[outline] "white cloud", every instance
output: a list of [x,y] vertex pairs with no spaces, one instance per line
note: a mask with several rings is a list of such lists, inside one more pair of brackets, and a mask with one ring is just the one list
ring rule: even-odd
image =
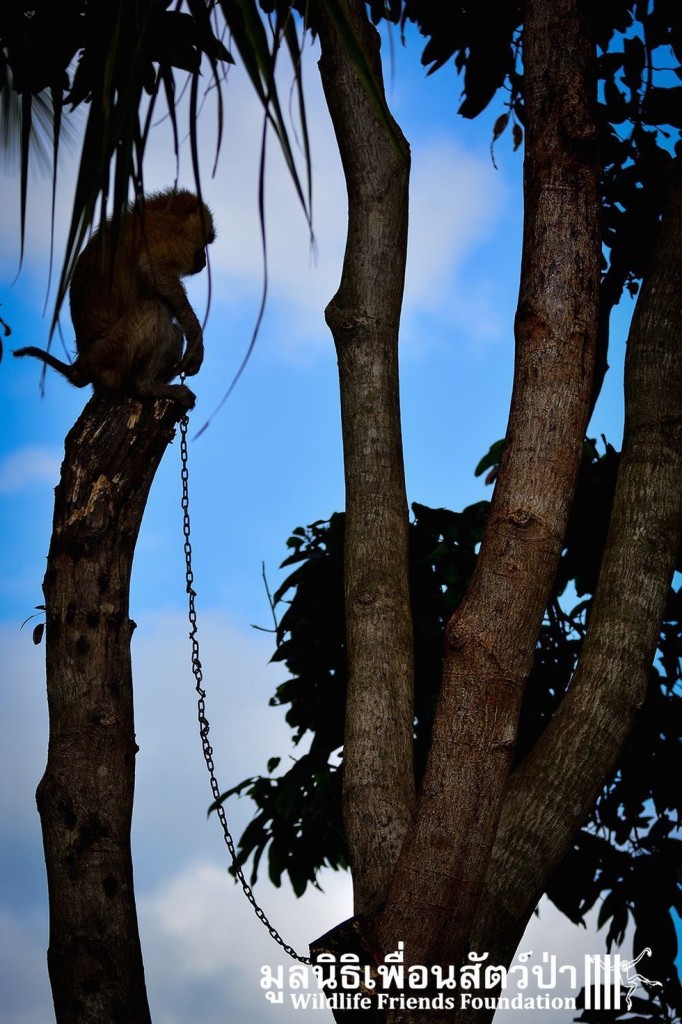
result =
[[426,140],[425,145],[417,147],[413,158],[406,292],[406,304],[426,310],[450,302],[452,280],[475,247],[487,237],[501,208],[505,190],[503,178],[494,171],[487,156],[474,156],[449,138]]
[[[155,1024],[181,1024],[201,1018],[202,1024],[225,1024],[225,1020],[239,1020],[240,1024],[294,1024],[294,1017],[266,1002],[259,985],[260,965],[290,962],[258,919],[240,888],[227,873],[229,857],[216,816],[205,816],[211,797],[197,733],[196,696],[190,670],[187,620],[180,613],[140,613],[133,649],[136,696],[136,736],[139,744],[133,848],[136,865],[139,917],[150,1000]],[[266,704],[282,674],[282,667],[270,665],[271,636],[238,628],[227,615],[209,611],[200,615],[201,658],[216,770],[222,790],[263,769],[270,755],[295,756],[281,711]],[[309,942],[352,913],[349,875],[327,871],[323,881],[324,893],[311,889],[298,901],[285,883],[279,890],[269,882],[264,861],[254,893],[271,921],[291,946],[306,956]],[[233,836],[238,839],[254,808],[246,799],[229,801],[226,809]]]
[[[222,868],[213,863],[199,862],[189,865],[153,893],[139,900],[139,912],[149,990],[155,1022],[169,1024],[188,1018],[177,1010],[199,986],[203,994],[202,1022],[221,1024],[227,1018],[242,1022],[279,1021],[283,1024],[294,1024],[295,1010],[268,1005],[259,984],[261,966],[293,963],[274,942],[244,896]],[[299,953],[306,956],[308,943],[350,914],[350,879],[327,872],[324,895],[313,889],[299,901],[286,889],[277,890],[265,881],[256,887],[256,895],[267,915]]]
[[61,460],[60,456],[56,451],[34,446],[28,446],[9,453],[0,459],[0,493],[10,494],[18,492],[36,484],[40,485],[47,484],[54,486],[57,482]]

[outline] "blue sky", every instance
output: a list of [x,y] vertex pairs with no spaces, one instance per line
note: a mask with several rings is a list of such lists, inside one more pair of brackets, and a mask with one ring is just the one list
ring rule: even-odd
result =
[[[193,538],[202,653],[219,778],[223,789],[264,768],[268,756],[291,753],[280,713],[266,705],[283,669],[269,665],[271,637],[250,627],[271,624],[261,573],[263,561],[273,590],[290,531],[344,507],[335,355],[322,313],[338,282],[345,235],[345,189],[311,51],[305,72],[314,160],[314,223],[318,259],[312,258],[306,225],[273,140],[269,145],[267,207],[270,295],[261,333],[246,371],[229,401],[190,449]],[[472,470],[492,442],[503,436],[510,394],[521,231],[521,158],[505,135],[496,143],[496,171],[489,152],[496,106],[472,124],[456,116],[460,85],[448,68],[427,79],[419,64],[420,44],[414,39],[405,51],[396,45],[394,73],[387,68],[390,103],[413,148],[409,260],[402,334],[402,396],[408,500],[458,509],[489,494]],[[210,800],[196,729],[185,612],[177,443],[168,452],[154,484],[137,549],[130,612],[138,624],[133,647],[139,753],[134,850],[140,921],[155,1024],[289,1021],[286,1010],[265,1003],[258,985],[260,963],[284,962],[225,871],[227,862],[216,822],[204,814]],[[0,371],[0,559],[1,702],[0,791],[0,990],[6,1024],[47,1024],[52,1018],[44,961],[47,933],[44,869],[34,791],[44,766],[47,737],[42,650],[19,625],[42,600],[41,585],[64,437],[86,397],[52,373],[41,398],[38,363],[8,358],[7,348],[47,343],[50,303],[45,316],[51,182],[37,173],[31,180],[25,262],[18,278],[18,176],[7,167],[0,181],[2,316],[13,328]],[[197,430],[216,407],[247,348],[260,301],[262,270],[257,209],[257,176],[261,115],[238,68],[228,81],[225,139],[216,177],[209,179],[215,130],[210,99],[202,118],[202,150],[206,152],[204,190],[219,230],[211,255],[213,285],[203,369],[193,383],[198,399],[191,423]],[[311,940],[351,913],[349,879],[329,872],[322,887],[297,902],[290,893],[260,881],[255,892],[286,939],[303,952]],[[532,946],[568,956],[570,950],[602,951],[604,941],[566,925],[547,907],[534,927]],[[615,338],[609,378],[590,433],[620,443],[622,339]],[[171,184],[176,170],[166,129],[160,125],[149,154],[145,178],[149,189]],[[63,251],[76,154],[62,164],[57,217],[57,260]],[[249,818],[249,805],[243,800],[228,809],[236,836]],[[190,293],[200,316],[206,307],[206,284],[193,280]],[[190,163],[185,149],[180,182],[191,186]],[[68,313],[61,320],[67,346],[72,340]]]

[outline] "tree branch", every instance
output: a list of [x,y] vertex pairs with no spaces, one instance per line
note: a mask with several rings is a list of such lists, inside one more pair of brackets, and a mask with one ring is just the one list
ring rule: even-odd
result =
[[414,782],[412,762],[413,697],[413,638],[408,586],[407,532],[408,517],[403,464],[398,381],[398,335],[406,258],[408,203],[409,148],[385,105],[377,33],[369,22],[363,0],[345,0],[346,29],[373,76],[376,90],[374,97],[358,75],[358,62],[324,2],[312,6],[313,24],[321,43],[320,73],[341,154],[348,192],[349,224],[342,280],[325,313],[338,353],[346,488],[345,552],[344,557],[348,691],[344,753],[344,817],[353,871],[356,913],[371,913],[383,900],[414,805]]

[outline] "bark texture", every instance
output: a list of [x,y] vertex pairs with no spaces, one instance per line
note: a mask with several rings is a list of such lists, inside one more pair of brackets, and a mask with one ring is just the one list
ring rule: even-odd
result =
[[652,267],[640,292],[629,336],[625,372],[625,433],[609,533],[580,664],[566,696],[541,739],[510,780],[488,874],[486,896],[474,935],[476,947],[491,951],[492,959],[503,962],[512,956],[526,924],[552,874],[566,854],[577,829],[583,825],[598,794],[611,775],[644,700],[667,595],[679,548],[682,519],[682,362],[679,357],[682,334],[682,162],[678,159],[671,177],[672,187]]
[[371,913],[383,900],[414,806],[414,782],[412,764],[413,701],[413,637],[408,585],[407,536],[408,516],[404,477],[398,386],[398,334],[405,271],[408,212],[409,147],[385,106],[377,33],[368,21],[364,0],[344,0],[345,22],[341,32],[351,32],[372,76],[377,93],[374,99],[358,73],[357,64],[326,3],[311,5],[311,16],[321,42],[320,74],[342,158],[348,193],[348,234],[341,284],[325,312],[338,355],[346,488],[345,584],[348,691],[344,753],[344,818],[352,864],[356,913]]
[[57,1024],[150,1024],[147,1001],[134,898],[130,837],[136,748],[134,729],[130,640],[135,624],[129,619],[129,586],[134,549],[151,482],[183,409],[169,400],[142,403],[117,396],[95,396],[67,436],[61,480],[56,490],[53,530],[45,578],[47,683],[50,729],[47,767],[37,792],[47,870],[50,910],[49,967]]
[[531,666],[537,636],[557,566],[573,494],[590,403],[598,308],[600,246],[597,137],[592,45],[582,21],[579,0],[527,0],[524,13],[526,148],[524,167],[525,220],[519,302],[515,325],[516,355],[513,397],[504,455],[476,571],[466,597],[447,627],[442,690],[434,725],[432,747],[414,824],[406,838],[378,931],[381,947],[389,951],[403,938],[409,962],[458,963],[468,948],[470,931],[482,893],[513,751],[522,693]]

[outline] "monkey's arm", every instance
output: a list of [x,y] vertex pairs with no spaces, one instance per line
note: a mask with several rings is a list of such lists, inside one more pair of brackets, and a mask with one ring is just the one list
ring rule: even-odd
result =
[[203,361],[204,353],[202,328],[190,303],[184,286],[177,275],[169,271],[161,273],[157,270],[154,276],[153,287],[169,309],[178,322],[186,340],[186,349],[178,371],[191,376],[197,373]]

